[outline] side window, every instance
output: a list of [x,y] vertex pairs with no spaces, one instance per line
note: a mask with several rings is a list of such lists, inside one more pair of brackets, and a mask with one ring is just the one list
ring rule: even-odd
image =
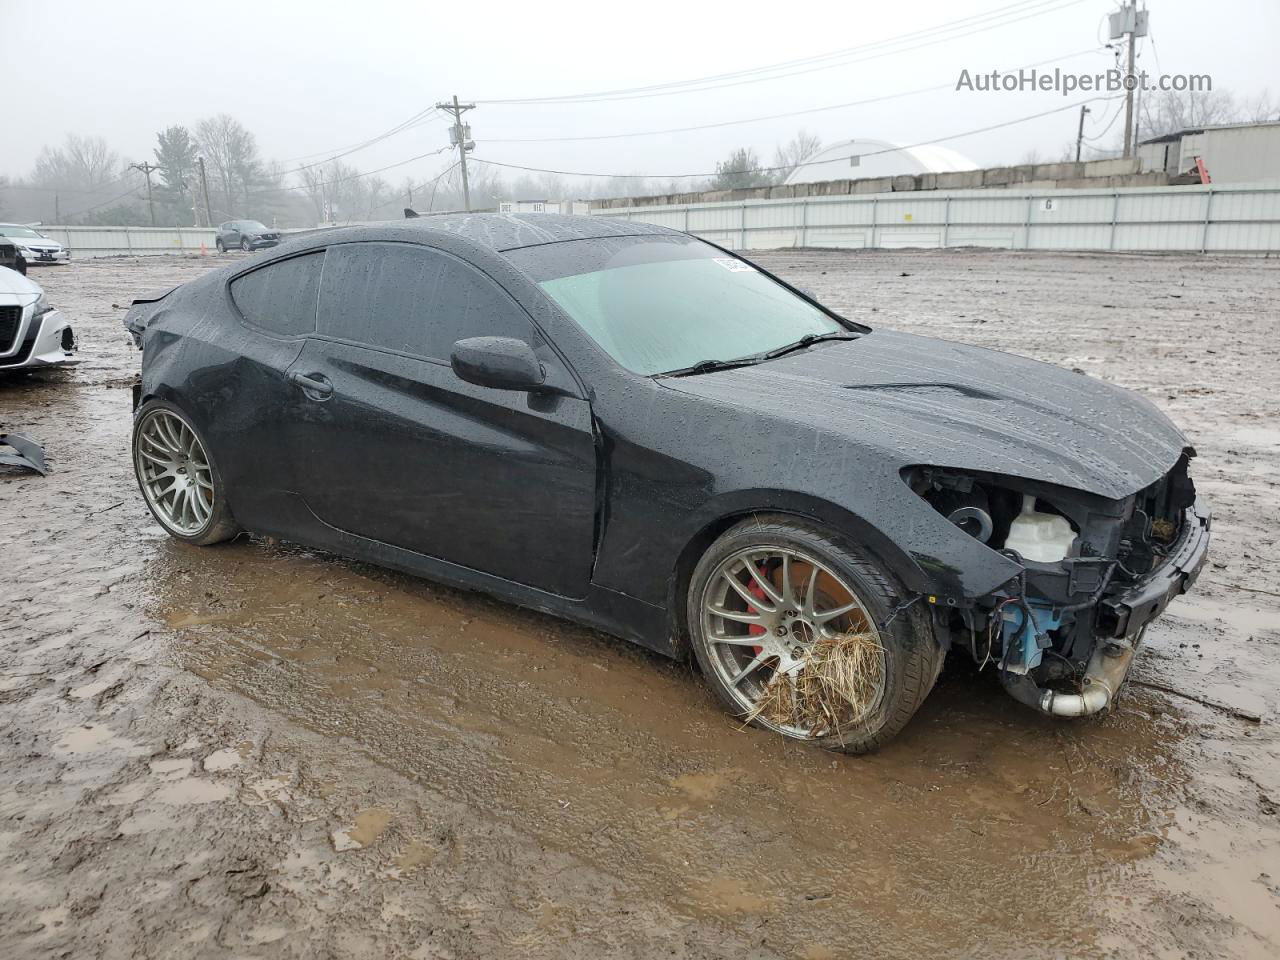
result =
[[449,360],[455,341],[471,336],[503,336],[531,340],[532,324],[520,308],[494,281],[470,265],[441,251],[415,245],[370,242],[336,246],[329,250],[322,283],[318,321],[319,334],[440,360]]
[[317,299],[324,258],[323,251],[279,261],[232,280],[230,287],[232,298],[243,316],[253,324],[271,332],[286,336],[306,335],[315,332]]

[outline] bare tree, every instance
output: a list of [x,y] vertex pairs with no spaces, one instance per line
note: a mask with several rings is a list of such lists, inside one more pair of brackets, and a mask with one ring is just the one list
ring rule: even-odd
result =
[[324,222],[326,210],[325,182],[326,178],[324,170],[321,166],[301,167],[296,172],[304,192],[312,207],[316,223]]
[[774,179],[779,183],[783,182],[802,164],[817,154],[823,148],[820,138],[801,129],[790,141],[776,148],[773,166],[781,169],[774,171]]
[[118,179],[124,166],[118,154],[111,150],[104,138],[69,134],[63,147],[43,147],[36,161],[32,181],[38,185],[73,190],[92,191]]
[[368,220],[375,219],[375,213],[392,194],[392,189],[389,183],[380,176],[374,175],[360,181],[363,187],[362,192],[363,196],[361,218]]
[[1242,110],[1242,119],[1249,122],[1262,123],[1280,121],[1280,100],[1273,99],[1269,90],[1265,90],[1244,103]]
[[1208,91],[1163,91],[1143,96],[1141,109],[1143,137],[1156,137],[1210,125],[1236,122],[1242,118],[1242,112],[1231,92],[1224,90]]
[[232,217],[245,212],[239,208],[247,202],[252,188],[262,183],[263,171],[254,135],[230,115],[224,113],[198,121],[195,130],[195,139],[205,159],[215,208],[219,216]]

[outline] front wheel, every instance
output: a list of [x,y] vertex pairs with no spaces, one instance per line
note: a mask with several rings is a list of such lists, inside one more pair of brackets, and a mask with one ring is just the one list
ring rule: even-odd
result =
[[176,406],[165,401],[150,400],[140,408],[135,418],[132,443],[135,472],[140,489],[153,516],[171,536],[189,543],[204,546],[231,539],[241,532],[229,510],[221,477],[202,437],[184,413]]
[[242,238],[240,246],[243,252],[251,252],[251,241],[247,238]]
[[692,574],[688,598],[687,620],[694,653],[709,684],[735,717],[792,738],[852,753],[865,753],[883,745],[906,725],[932,688],[941,669],[943,653],[934,638],[927,616],[916,607],[898,610],[908,595],[893,575],[849,540],[818,525],[788,517],[762,515],[733,526],[706,551]]

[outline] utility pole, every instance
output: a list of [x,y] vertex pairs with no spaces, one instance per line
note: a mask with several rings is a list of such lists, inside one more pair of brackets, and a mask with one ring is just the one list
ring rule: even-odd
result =
[[1127,71],[1124,78],[1125,92],[1125,124],[1123,158],[1128,159],[1132,156],[1134,148],[1134,90],[1137,84],[1137,79],[1134,74],[1135,67],[1136,39],[1148,35],[1149,14],[1146,10],[1141,11],[1137,10],[1137,0],[1128,0],[1127,4],[1109,16],[1111,39],[1115,40],[1123,36],[1127,38]]
[[1080,163],[1081,157],[1083,134],[1083,129],[1085,117],[1090,111],[1087,106],[1082,104],[1081,107],[1076,146],[1075,161]]
[[475,104],[460,104],[455,94],[450,102],[437,103],[435,107],[454,116],[454,123],[450,131],[451,144],[458,149],[464,196],[464,208],[470,213],[469,183],[466,161],[466,153],[474,149],[474,142],[471,137],[470,124],[462,124],[461,117],[464,112],[475,108]]
[[202,156],[197,158],[197,163],[199,171],[204,203],[206,227],[212,227],[212,219],[204,158]]
[[54,199],[55,211],[54,224],[61,224],[60,207],[59,194],[55,192]]
[[137,169],[145,174],[147,182],[147,195],[151,226],[155,227],[156,223],[152,192],[151,172],[160,169],[158,165],[152,165],[148,162],[141,163],[132,163],[128,166],[132,169]]

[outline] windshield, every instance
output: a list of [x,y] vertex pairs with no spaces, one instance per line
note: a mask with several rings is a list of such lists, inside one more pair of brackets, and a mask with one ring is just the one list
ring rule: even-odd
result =
[[242,232],[265,232],[269,229],[265,225],[258,221],[242,221],[240,225]]
[[12,225],[0,225],[0,235],[9,237],[20,238],[43,238],[43,235],[28,227]]
[[796,343],[804,337],[845,333],[848,328],[750,265],[700,241],[688,237],[644,236],[571,241],[525,248],[508,253],[602,349],[626,369],[645,376],[686,369],[707,361],[726,362],[750,357]]

